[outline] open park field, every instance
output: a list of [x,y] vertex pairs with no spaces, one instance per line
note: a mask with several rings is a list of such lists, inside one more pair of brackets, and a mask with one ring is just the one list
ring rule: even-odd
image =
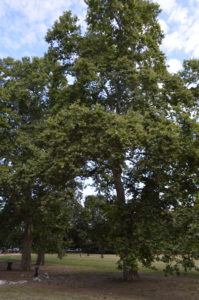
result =
[[[140,278],[130,282],[123,282],[121,274],[117,269],[117,257],[114,255],[105,255],[102,260],[99,255],[89,255],[69,254],[61,260],[55,255],[46,255],[46,265],[41,267],[40,276],[41,281],[33,281],[34,269],[34,264],[30,272],[20,272],[19,267],[20,254],[10,255],[1,255],[0,257],[0,280],[16,281],[27,280],[27,283],[16,285],[4,285],[0,286],[0,300],[48,300],[100,300],[104,299],[109,300],[185,300],[199,300],[199,274],[193,272],[186,275],[165,277],[161,272],[162,265],[158,265],[158,271],[150,271],[143,268],[140,272]],[[13,260],[14,262],[12,271],[6,271],[6,261]],[[35,258],[33,254],[33,263]]]

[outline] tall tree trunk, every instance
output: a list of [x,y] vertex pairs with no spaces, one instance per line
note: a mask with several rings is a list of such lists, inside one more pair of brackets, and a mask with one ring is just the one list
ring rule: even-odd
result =
[[122,170],[120,166],[117,168],[112,169],[114,182],[115,187],[117,196],[117,203],[120,204],[124,204],[125,202],[125,194],[123,185],[121,177],[122,175]]
[[38,250],[37,256],[36,265],[44,265],[45,263],[45,252],[44,251],[40,249],[41,250]]
[[126,263],[125,259],[124,257],[123,264],[123,280],[126,281],[133,279],[139,279],[139,277],[137,269],[136,269],[132,267],[133,266],[129,267],[127,261]]
[[31,267],[31,257],[32,239],[32,223],[28,221],[26,224],[24,235],[24,238],[22,246],[22,254],[21,265],[21,269],[24,271],[29,271]]
[[[122,170],[120,166],[119,167],[112,169],[113,176],[115,188],[116,190],[117,200],[117,204],[120,205],[125,204],[126,201],[124,187],[122,181]],[[123,252],[122,258],[123,256],[123,267],[122,265],[123,273],[123,280],[126,281],[130,280],[133,277],[137,277],[137,271],[132,269],[133,268],[129,268],[128,264],[125,258],[127,258],[128,254],[125,254],[125,256]]]
[[127,267],[126,261],[123,261],[123,279],[124,281],[128,281],[130,278],[129,279],[130,275]]

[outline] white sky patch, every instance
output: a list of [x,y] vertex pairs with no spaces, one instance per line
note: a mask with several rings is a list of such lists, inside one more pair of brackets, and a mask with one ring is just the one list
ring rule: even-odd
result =
[[180,70],[182,69],[182,62],[179,60],[175,59],[172,59],[168,60],[168,68],[171,73],[176,73]]
[[6,8],[4,3],[3,2],[0,6],[0,19],[3,15],[4,17],[5,11],[6,13]]
[[92,178],[89,178],[85,180],[84,185],[82,201],[82,205],[84,202],[86,197],[92,195],[97,195],[97,193],[96,189],[92,186],[94,182],[93,182]]
[[47,19],[56,19],[63,11],[64,10],[68,8],[72,5],[73,1],[71,0],[39,0],[1,0],[1,3],[6,4],[7,8],[7,10],[10,10],[14,12],[19,13],[24,17],[25,17],[27,21],[31,23],[34,22],[38,22],[43,21]]
[[180,53],[180,56],[185,58],[199,58],[199,0],[189,0],[185,1],[181,0],[153,0],[159,4],[163,11],[161,16],[162,24],[160,21],[163,31],[167,33],[163,42],[163,51],[165,51],[167,55],[170,59],[175,57],[177,52]]
[[1,41],[5,46],[11,50],[16,50],[20,48],[20,46],[21,46],[19,41],[13,40],[9,37],[9,36],[5,35],[1,37]]
[[79,23],[83,23],[85,18],[86,6],[83,0],[11,0],[0,0],[0,52],[4,54],[7,50],[7,56],[11,56],[15,57],[25,52],[32,52],[32,56],[38,55],[39,51],[41,56],[46,49],[47,45],[43,42],[47,31],[62,14],[64,11],[71,10],[80,18]]
[[179,5],[175,5],[172,11],[170,12],[169,17],[169,21],[172,22],[178,23],[179,25],[184,24],[189,25],[187,24],[189,17],[188,19],[189,14],[188,13],[188,9],[186,8],[184,8]]
[[[47,48],[44,38],[48,29],[51,28],[56,19],[63,14],[64,11],[71,10],[79,19],[79,23],[85,28],[86,5],[84,0],[0,0],[0,53],[16,58],[20,58],[25,53],[31,53],[31,56],[42,56]],[[162,12],[159,17],[159,22],[165,35],[165,38],[161,49],[166,53],[168,59],[176,59],[180,60],[199,57],[199,0],[152,0],[160,5]]]
[[161,28],[165,34],[168,32],[169,28],[167,24],[163,19],[159,19],[159,23],[161,27]]
[[174,0],[157,0],[153,2],[157,2],[163,10],[167,13],[171,13],[176,4],[176,1]]

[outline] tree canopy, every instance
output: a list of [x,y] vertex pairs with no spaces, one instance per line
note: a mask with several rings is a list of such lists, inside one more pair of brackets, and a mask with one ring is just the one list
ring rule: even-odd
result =
[[[39,251],[51,251],[62,247],[64,240],[73,238],[86,248],[96,245],[103,252],[108,244],[120,257],[120,266],[125,280],[137,274],[139,261],[148,267],[163,254],[163,260],[169,263],[171,257],[181,255],[183,265],[188,256],[189,260],[197,257],[195,243],[188,237],[197,234],[197,227],[194,222],[199,216],[195,212],[197,195],[198,177],[198,134],[197,113],[198,91],[198,60],[194,59],[184,62],[184,69],[178,74],[171,74],[167,71],[165,56],[160,49],[163,34],[158,22],[159,6],[151,1],[125,0],[87,0],[86,30],[78,26],[78,18],[70,12],[65,12],[47,33],[46,37],[49,47],[43,58],[23,58],[17,62],[10,57],[0,61],[1,117],[2,129],[0,133],[3,142],[0,147],[0,181],[1,215],[18,215],[13,220],[16,228],[22,228],[23,242],[22,268],[27,269],[30,265],[30,254],[32,246]],[[79,204],[82,187],[89,177],[99,194],[86,199],[84,207]],[[177,251],[171,251],[171,244],[180,231]],[[191,229],[186,226],[187,219],[194,224]],[[188,242],[183,246],[181,240],[186,237]],[[167,271],[171,270],[168,263]],[[83,243],[82,236],[87,242]]]

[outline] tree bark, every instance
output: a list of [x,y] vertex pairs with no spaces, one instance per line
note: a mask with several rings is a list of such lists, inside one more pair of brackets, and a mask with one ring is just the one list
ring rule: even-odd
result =
[[128,281],[129,279],[129,274],[126,262],[124,260],[123,262],[123,279],[124,281]]
[[31,267],[31,258],[32,240],[32,226],[31,222],[27,222],[26,225],[24,234],[24,238],[22,246],[22,254],[21,265],[21,269],[24,271],[29,271]]
[[128,265],[124,259],[123,264],[123,279],[124,281],[128,281],[134,279],[139,279],[139,276],[137,270],[132,268],[133,267],[129,268]]
[[[112,169],[113,176],[117,199],[117,205],[121,205],[126,203],[125,193],[124,188],[122,181],[122,170],[120,166],[119,167]],[[125,254],[121,255],[124,256],[123,263],[122,270],[123,268],[123,280],[126,281],[127,281],[135,277],[136,278],[138,278],[138,275],[137,270],[133,270],[132,268],[129,268],[127,263],[125,259],[125,257],[126,256],[127,258],[127,253],[125,256],[123,255]]]
[[39,250],[37,254],[37,255],[36,265],[44,265],[45,263],[45,254],[43,250]]
[[123,185],[121,177],[122,175],[122,171],[121,167],[116,168],[112,169],[113,176],[115,188],[116,189],[117,201],[118,204],[124,204],[125,202],[125,194]]

